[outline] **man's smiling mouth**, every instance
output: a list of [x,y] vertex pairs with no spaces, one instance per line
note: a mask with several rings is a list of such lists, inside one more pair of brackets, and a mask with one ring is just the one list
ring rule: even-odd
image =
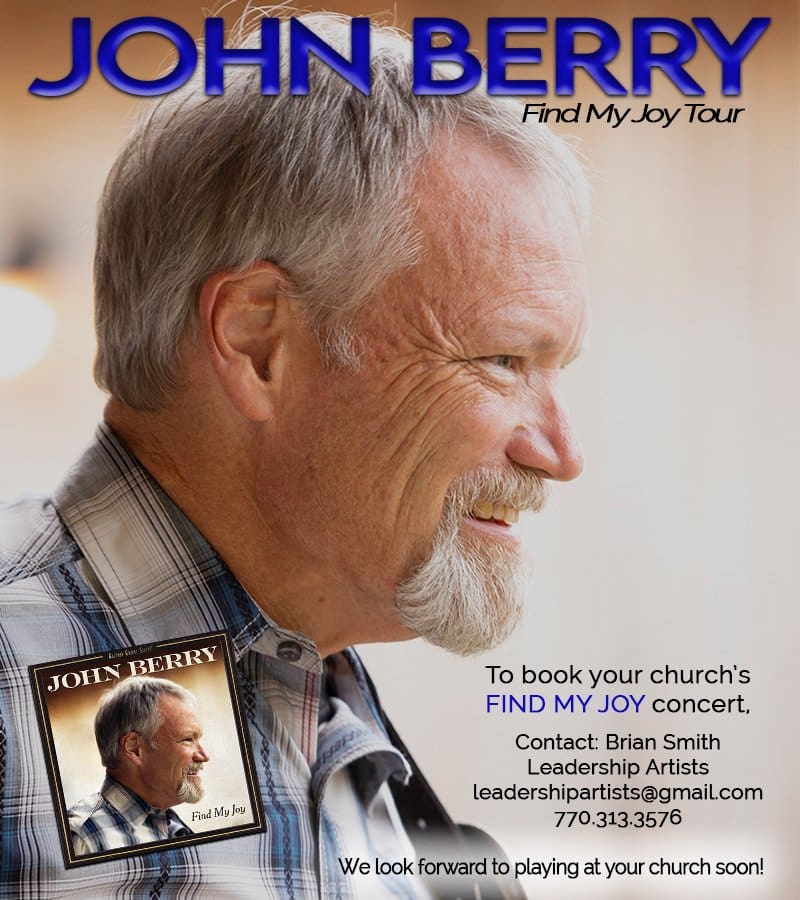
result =
[[516,523],[519,518],[519,510],[513,507],[495,503],[487,502],[482,502],[477,504],[469,514],[471,518],[492,522],[503,525],[510,525]]

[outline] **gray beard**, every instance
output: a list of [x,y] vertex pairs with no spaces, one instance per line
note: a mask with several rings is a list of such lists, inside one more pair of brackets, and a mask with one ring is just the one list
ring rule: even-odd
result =
[[177,790],[177,796],[180,803],[196,803],[200,801],[204,794],[204,789],[200,783],[191,781],[190,782],[185,774],[183,779]]
[[492,542],[490,538],[483,541],[476,535],[473,541],[484,545],[471,548],[459,533],[459,526],[450,528],[440,527],[429,559],[398,587],[396,604],[399,616],[404,625],[431,643],[461,655],[470,655],[494,648],[509,636],[520,620],[523,607],[521,577],[522,565],[515,549]]
[[468,535],[462,527],[463,519],[479,501],[489,500],[519,509],[540,510],[546,502],[547,486],[534,472],[516,469],[505,473],[489,468],[462,475],[452,486],[445,499],[441,521],[434,538],[433,547],[426,561],[397,587],[396,609],[402,624],[429,642],[460,655],[470,655],[494,648],[509,636],[520,621],[523,608],[523,566],[516,548],[476,533]]

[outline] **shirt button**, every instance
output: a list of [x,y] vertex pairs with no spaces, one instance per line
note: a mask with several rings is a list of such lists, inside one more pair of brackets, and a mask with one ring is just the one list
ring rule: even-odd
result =
[[277,656],[282,659],[290,661],[295,661],[299,660],[302,654],[302,648],[296,641],[290,640],[280,642],[277,648]]

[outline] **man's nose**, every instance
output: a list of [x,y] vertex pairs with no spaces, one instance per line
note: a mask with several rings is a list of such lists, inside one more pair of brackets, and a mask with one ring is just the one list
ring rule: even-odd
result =
[[209,761],[209,757],[201,743],[198,743],[195,749],[193,756],[193,761],[200,762],[204,762],[204,763]]
[[507,445],[506,453],[510,460],[523,467],[534,470],[542,477],[566,482],[577,477],[583,469],[583,458],[581,450],[573,431],[566,408],[560,400],[557,392],[553,389],[533,403],[524,417],[527,421],[521,422],[514,430]]

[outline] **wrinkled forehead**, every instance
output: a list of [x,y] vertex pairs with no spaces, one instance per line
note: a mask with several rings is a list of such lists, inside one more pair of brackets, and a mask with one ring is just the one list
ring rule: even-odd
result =
[[177,728],[182,728],[191,726],[199,728],[199,711],[195,702],[189,697],[184,698],[171,694],[164,694],[159,700],[159,713],[163,723],[162,727]]
[[422,257],[418,266],[406,273],[409,293],[423,300],[430,314],[445,322],[454,317],[461,321],[490,314],[502,316],[507,304],[514,305],[515,316],[527,302],[532,308],[552,308],[584,317],[587,303],[583,250],[577,217],[563,186],[552,174],[527,171],[481,141],[473,140],[456,147],[458,155],[431,155],[418,178],[416,216],[422,242]]

